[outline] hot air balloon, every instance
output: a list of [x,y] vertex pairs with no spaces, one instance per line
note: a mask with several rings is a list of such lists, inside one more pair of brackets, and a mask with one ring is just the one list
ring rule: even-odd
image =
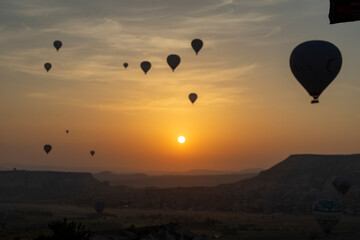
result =
[[66,130],[66,134],[70,133],[69,132],[69,130]]
[[149,71],[151,67],[151,63],[147,61],[143,61],[140,65],[145,74]]
[[90,151],[90,153],[93,157],[95,153],[95,151],[91,150],[93,151]]
[[101,214],[103,211],[105,207],[105,203],[101,201],[99,201],[94,204],[94,208],[97,214]]
[[168,64],[171,68],[174,73],[175,68],[179,65],[181,60],[179,56],[174,54],[170,55],[167,58],[167,62]]
[[324,199],[326,200],[320,200],[314,203],[312,208],[314,217],[320,226],[326,233],[330,233],[333,228],[334,228],[341,218],[343,209],[341,205],[338,201],[329,199]]
[[194,103],[197,99],[197,94],[195,93],[190,93],[188,97],[189,97],[189,99],[192,103],[193,105]]
[[47,154],[51,151],[52,147],[51,145],[47,144],[45,146],[44,144],[44,149]]
[[300,83],[313,98],[312,103],[319,103],[318,99],[320,95],[335,78],[338,74],[342,65],[342,58],[341,53],[336,46],[329,42],[316,40],[317,41],[310,41],[304,42],[297,46],[292,52],[290,58],[290,66],[293,73],[296,78]]
[[337,192],[343,194],[341,195],[345,195],[351,187],[352,185],[350,181],[344,178],[340,177],[336,177],[333,181],[332,183],[334,187],[337,191]]
[[59,40],[55,40],[53,44],[57,51],[62,47],[62,42]]
[[45,68],[48,73],[49,71],[50,70],[52,66],[51,63],[45,63],[44,65],[44,69]]
[[203,41],[199,39],[193,39],[191,43],[192,47],[196,53],[197,56],[198,54],[198,53],[201,49],[203,46]]
[[128,63],[124,63],[123,65],[125,69],[128,67]]

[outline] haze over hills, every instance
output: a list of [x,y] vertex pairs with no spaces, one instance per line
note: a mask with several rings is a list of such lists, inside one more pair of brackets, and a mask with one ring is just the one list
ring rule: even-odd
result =
[[145,173],[152,176],[155,175],[216,175],[235,174],[241,174],[254,173],[258,173],[263,170],[260,168],[247,168],[249,169],[245,169],[237,171],[231,171],[213,170],[201,169],[197,169],[181,172],[147,172]]
[[179,187],[202,186],[216,186],[220,184],[231,183],[255,176],[258,174],[258,169],[251,169],[238,172],[215,171],[205,170],[195,170],[187,172],[182,173],[159,175],[149,175],[141,173],[133,174],[117,174],[110,172],[104,172],[93,174],[95,177],[101,181],[108,181],[110,185],[117,186],[122,185],[134,187],[159,187],[163,188],[170,187]]

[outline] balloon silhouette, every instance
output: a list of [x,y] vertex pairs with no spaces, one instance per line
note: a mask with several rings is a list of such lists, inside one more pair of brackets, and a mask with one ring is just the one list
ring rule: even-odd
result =
[[326,233],[330,233],[339,221],[342,215],[342,213],[343,209],[341,205],[338,201],[334,200],[324,199],[326,200],[320,200],[314,203],[312,208],[314,217],[320,226]]
[[70,133],[69,132],[69,130],[66,130],[66,134]]
[[201,49],[203,46],[203,41],[199,39],[196,39],[192,40],[191,44],[194,51],[195,51],[196,55],[198,55],[198,53]]
[[94,208],[97,214],[101,214],[103,211],[105,207],[105,203],[100,201],[98,203],[97,201],[94,205]]
[[48,73],[49,71],[50,70],[52,66],[51,63],[45,63],[44,65],[44,69],[45,68]]
[[326,88],[335,78],[338,74],[342,65],[342,58],[341,53],[336,46],[329,42],[316,40],[317,41],[311,41],[303,42],[294,49],[290,57],[290,67],[295,77],[306,90],[313,99],[311,103],[319,103],[318,99],[321,94]]
[[190,93],[188,97],[189,97],[189,99],[192,103],[192,104],[196,101],[198,96],[197,95],[196,93]]
[[44,144],[44,149],[47,154],[51,151],[52,147],[51,145],[47,144],[45,146]]
[[175,68],[179,65],[181,60],[179,56],[174,54],[170,55],[167,58],[167,62],[168,64],[171,68],[174,73]]
[[128,67],[128,63],[124,63],[123,65],[125,69]]
[[93,157],[95,153],[95,151],[91,150],[93,151],[90,151],[90,153]]
[[55,40],[53,44],[57,51],[62,47],[62,42],[59,40]]
[[149,71],[151,67],[151,63],[147,61],[143,61],[140,65],[145,74]]
[[340,177],[336,177],[333,181],[332,183],[334,187],[337,191],[337,192],[343,194],[341,195],[345,195],[351,187],[352,185],[350,181],[344,178]]

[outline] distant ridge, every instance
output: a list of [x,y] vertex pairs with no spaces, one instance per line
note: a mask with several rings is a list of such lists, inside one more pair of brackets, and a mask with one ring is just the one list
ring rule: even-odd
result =
[[200,169],[195,169],[187,171],[181,172],[147,172],[146,174],[150,175],[150,176],[169,175],[218,175],[235,174],[254,173],[258,173],[263,169],[259,168],[248,168],[250,169],[245,169],[237,171],[216,170]]
[[178,187],[206,186],[216,186],[220,184],[231,183],[255,176],[258,173],[244,173],[230,174],[230,173],[219,175],[221,174],[207,174],[209,175],[202,174],[194,175],[196,174],[178,175],[150,175],[138,173],[132,174],[115,174],[107,171],[96,174],[93,174],[95,178],[99,179],[101,181],[105,181],[109,182],[113,186],[127,186],[140,188],[147,187],[157,187],[161,188]]

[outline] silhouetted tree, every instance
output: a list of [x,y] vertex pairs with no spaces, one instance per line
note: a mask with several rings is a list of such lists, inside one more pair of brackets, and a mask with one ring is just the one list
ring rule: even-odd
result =
[[49,224],[49,229],[54,233],[50,236],[46,236],[42,235],[40,237],[33,239],[36,240],[65,240],[63,239],[70,240],[89,240],[92,233],[88,230],[81,223],[77,223],[73,221],[69,223],[65,217],[63,221],[56,221]]

